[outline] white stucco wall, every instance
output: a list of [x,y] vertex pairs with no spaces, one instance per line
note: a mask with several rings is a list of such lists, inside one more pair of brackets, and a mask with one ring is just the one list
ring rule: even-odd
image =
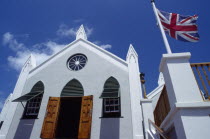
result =
[[197,109],[185,109],[181,110],[181,117],[183,124],[186,136],[186,138],[191,139],[205,139],[209,138],[210,126],[210,115],[209,117],[210,112],[210,108],[203,108],[199,109],[199,108]]
[[3,121],[3,123],[1,127],[0,134],[0,139],[5,139],[7,132],[6,128],[7,129],[9,129],[4,126],[9,126],[8,120],[9,121],[7,118],[8,118],[10,114],[10,110],[9,112],[11,104],[12,94],[10,94],[7,99],[6,99],[2,110],[0,114],[0,121]]
[[9,107],[11,103],[12,94],[10,94],[4,102],[4,105],[0,114],[0,121],[4,121],[8,112],[9,108]]
[[202,102],[198,104],[194,103],[190,104],[177,104],[175,109],[171,110],[173,111],[172,113],[170,112],[166,119],[164,121],[161,125],[161,128],[163,128],[163,130],[167,132],[173,125],[175,128],[176,135],[178,139],[206,139],[208,135],[210,127],[210,120],[209,116],[210,110],[209,106],[210,106],[209,102]]
[[[45,88],[41,106],[37,120],[20,120],[23,112],[23,107],[19,104],[11,127],[8,135],[6,139],[11,139],[15,136],[19,122],[24,127],[33,128],[29,138],[36,139],[40,138],[41,129],[43,122],[47,104],[48,102],[49,96],[59,97],[61,92],[63,88],[69,81],[73,79],[77,79],[82,85],[84,89],[84,96],[92,95],[94,96],[93,105],[92,130],[91,128],[91,139],[107,139],[102,132],[114,132],[113,136],[117,137],[120,139],[131,139],[132,137],[131,109],[130,103],[129,84],[129,80],[127,66],[125,63],[119,62],[113,58],[93,48],[83,41],[79,41],[79,42],[72,45],[70,49],[69,48],[64,51],[43,65],[32,72],[29,76],[24,88],[23,93],[28,93],[32,88],[38,81],[43,81]],[[99,98],[102,92],[105,81],[112,76],[117,79],[120,85],[121,97],[121,114],[123,118],[113,118],[105,119],[107,118],[100,119],[102,110],[102,99]],[[77,53],[81,53],[86,55],[88,59],[86,66],[82,70],[75,72],[68,69],[66,65],[67,59],[71,56]],[[26,132],[22,131],[23,135]]]
[[201,94],[200,96],[200,91],[192,71],[189,61],[189,59],[191,55],[190,53],[174,53],[172,54],[163,54],[163,56],[161,60],[160,69],[164,76],[166,87],[168,94],[170,106],[172,108],[176,102],[196,102],[203,101]]

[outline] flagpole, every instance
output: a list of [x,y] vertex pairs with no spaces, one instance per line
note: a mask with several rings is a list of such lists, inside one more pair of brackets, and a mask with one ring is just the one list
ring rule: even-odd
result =
[[157,20],[158,22],[159,27],[162,35],[165,46],[168,54],[172,54],[172,52],[170,46],[166,37],[166,35],[161,22],[159,17],[158,14],[155,4],[154,0],[151,0],[151,2],[153,9],[154,12]]

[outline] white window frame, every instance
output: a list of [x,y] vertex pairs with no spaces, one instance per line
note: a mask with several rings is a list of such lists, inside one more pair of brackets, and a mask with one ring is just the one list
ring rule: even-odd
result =
[[[104,112],[107,113],[111,113],[120,112],[120,102],[119,98],[103,98],[105,99],[104,102]],[[112,107],[113,107],[113,110],[109,109]],[[113,104],[111,104],[111,101],[113,101]],[[108,106],[109,110],[106,109]],[[115,103],[116,102],[118,103]],[[117,108],[119,109],[116,109]]]
[[37,96],[27,102],[27,106],[25,107],[25,111],[23,117],[24,119],[28,119],[29,117],[29,120],[31,116],[31,118],[33,117],[37,117],[38,115],[41,104],[42,99],[43,95],[44,94],[41,94]]

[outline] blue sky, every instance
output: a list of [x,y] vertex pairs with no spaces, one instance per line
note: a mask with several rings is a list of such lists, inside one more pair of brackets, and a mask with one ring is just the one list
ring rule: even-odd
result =
[[[67,44],[71,42],[75,39],[75,32],[81,24],[84,24],[88,35],[88,40],[97,44],[125,60],[127,52],[130,43],[131,42],[139,55],[140,70],[146,74],[146,88],[148,93],[156,87],[159,73],[159,65],[162,54],[166,53],[159,29],[157,28],[154,14],[149,0],[62,0],[0,0],[0,73],[1,77],[0,82],[0,108],[2,107],[2,103],[7,96],[12,93],[22,65],[29,54],[33,53],[37,58],[39,64],[52,54],[55,53]],[[192,56],[190,60],[193,63],[206,62],[210,61],[209,51],[210,17],[209,1],[187,0],[156,0],[156,6],[160,9],[169,12],[179,13],[183,15],[191,15],[198,14],[198,26],[200,37],[200,41],[197,43],[189,43],[177,41],[168,37],[169,43],[173,53],[184,52],[191,52]]]

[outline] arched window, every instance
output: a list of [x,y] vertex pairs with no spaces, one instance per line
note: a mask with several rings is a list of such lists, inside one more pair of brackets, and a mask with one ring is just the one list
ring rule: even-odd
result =
[[44,84],[40,81],[36,83],[31,90],[30,93],[27,94],[22,97],[22,98],[24,97],[28,97],[24,112],[23,117],[24,118],[29,119],[33,119],[37,118],[39,111],[43,95],[44,91]]
[[84,92],[83,88],[81,84],[78,80],[74,79],[72,80],[66,84],[66,85],[63,89],[61,93],[61,97],[68,96],[84,96]]
[[120,86],[118,82],[115,78],[111,77],[105,82],[103,91],[100,97],[101,98],[103,98],[103,111],[102,116],[105,117],[119,117],[121,116],[120,105]]

